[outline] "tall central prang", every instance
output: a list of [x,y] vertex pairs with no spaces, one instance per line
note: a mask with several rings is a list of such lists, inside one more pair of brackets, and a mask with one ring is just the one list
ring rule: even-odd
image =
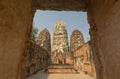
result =
[[52,62],[52,63],[57,64],[65,64],[66,54],[68,51],[68,46],[69,48],[68,43],[68,36],[65,23],[61,20],[60,20],[58,21],[57,21],[54,27],[53,39],[52,46],[52,56],[51,54],[52,58],[51,56]]

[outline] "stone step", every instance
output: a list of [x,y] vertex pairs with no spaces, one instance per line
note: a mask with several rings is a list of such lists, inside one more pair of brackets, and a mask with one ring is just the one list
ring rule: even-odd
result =
[[50,67],[49,65],[45,71],[47,73],[55,73],[53,74],[58,73],[65,73],[68,74],[66,73],[70,74],[68,73],[77,74],[78,73],[77,70],[74,69],[73,66],[67,65],[50,65]]
[[70,69],[74,67],[70,65],[51,65],[46,68],[52,68],[50,69],[54,68],[58,69],[56,68],[60,69],[58,68],[63,69],[65,69],[63,68],[68,69],[69,68]]
[[47,73],[78,73],[76,70],[72,69],[49,69],[48,68]]

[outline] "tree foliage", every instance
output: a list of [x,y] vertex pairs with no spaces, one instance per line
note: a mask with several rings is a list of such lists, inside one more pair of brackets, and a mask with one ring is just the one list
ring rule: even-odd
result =
[[35,42],[36,36],[38,32],[38,28],[35,27],[34,24],[33,24],[31,32],[30,41]]

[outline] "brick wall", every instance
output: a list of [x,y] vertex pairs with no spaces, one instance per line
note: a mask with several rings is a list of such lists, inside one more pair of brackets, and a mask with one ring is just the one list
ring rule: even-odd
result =
[[40,70],[45,68],[47,66],[48,62],[47,63],[49,56],[47,51],[43,49],[39,46],[34,43],[30,42],[28,47],[27,54],[25,58],[25,65],[24,63],[25,70],[25,74],[26,72],[25,76],[28,76],[33,74]]
[[88,42],[86,43],[79,48],[74,52],[73,51],[74,57],[74,65],[75,69],[84,71],[86,73],[93,75],[95,75],[95,67],[93,62],[92,51],[90,44],[90,42]]

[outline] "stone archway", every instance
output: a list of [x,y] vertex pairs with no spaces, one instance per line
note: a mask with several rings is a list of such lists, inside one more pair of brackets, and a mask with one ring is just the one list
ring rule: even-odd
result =
[[120,5],[119,6],[120,2],[119,0],[89,0],[91,1],[85,0],[84,1],[78,0],[74,1],[74,0],[65,1],[61,0],[43,0],[34,0],[34,2],[31,0],[16,0],[18,1],[12,0],[1,0],[0,3],[0,45],[1,43],[0,50],[0,78],[5,79],[21,79],[22,77],[21,75],[22,71],[21,71],[24,52],[26,47],[28,38],[29,38],[32,21],[34,13],[36,8],[44,10],[57,10],[76,11],[88,11],[88,16],[94,16],[95,26],[93,21],[88,19],[88,20],[91,26],[91,31],[92,43],[94,52],[94,56],[97,73],[97,79],[119,79],[120,77],[120,59],[119,61],[120,55],[120,36],[119,38],[120,30],[120,26],[119,28],[120,22],[119,23],[120,17],[120,9],[119,11]]

